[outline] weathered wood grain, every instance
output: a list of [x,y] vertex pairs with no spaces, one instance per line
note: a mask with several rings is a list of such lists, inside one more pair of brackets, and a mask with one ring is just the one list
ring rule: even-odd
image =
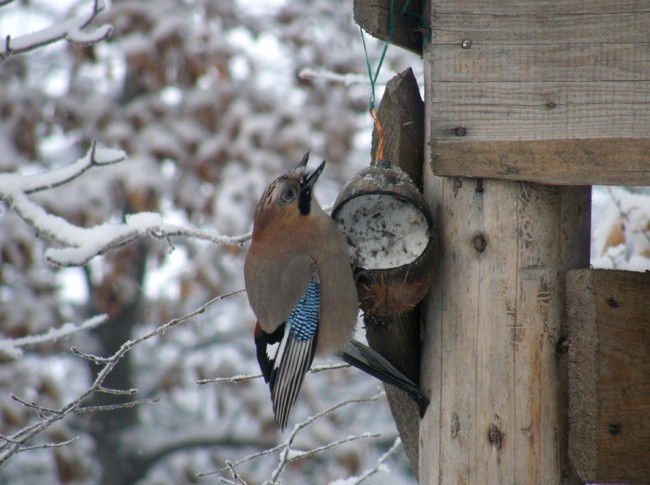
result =
[[[471,12],[442,11],[441,7],[434,13],[431,39],[434,44],[459,46],[462,40],[467,39],[473,40],[473,47],[495,44],[507,46],[512,45],[542,45],[572,47],[582,44],[580,48],[595,44],[599,50],[603,48],[601,44],[626,44],[634,50],[636,43],[645,44],[648,40],[646,34],[650,14],[650,10],[645,2],[644,8],[625,10],[610,2],[610,13],[595,9],[590,12],[577,12],[571,9],[573,2],[563,3],[570,8],[562,12],[554,8],[534,10],[526,12],[516,8],[512,10],[506,7],[495,13],[479,13],[480,7],[494,4],[494,2],[483,2]],[[500,28],[501,24],[495,21],[496,15],[508,17],[509,30],[505,31]],[[614,27],[625,24],[628,29],[619,29]]]
[[[407,173],[411,177],[418,188],[422,190],[422,171],[424,163],[424,104],[421,98],[416,80],[411,70],[407,69],[390,80],[378,108],[378,112],[385,135],[384,146],[384,158]],[[419,382],[421,318],[420,304],[414,310],[395,318],[386,318],[381,321],[365,318],[366,332],[369,345],[387,358],[401,371],[415,382]],[[419,455],[419,439],[420,417],[417,405],[406,393],[390,386],[386,386],[388,401],[413,472],[418,477]],[[375,159],[378,137],[374,129],[371,151],[371,160]]]
[[[385,133],[384,148],[384,158],[398,166],[410,176],[418,189],[422,192],[422,165],[424,158],[424,103],[421,98],[417,82],[411,69],[409,68],[391,79],[387,84],[380,104],[378,108],[378,115]],[[373,161],[377,150],[378,140],[377,131],[373,129],[371,151]]]
[[650,274],[619,271],[586,269],[569,272],[567,276],[567,310],[569,321],[569,383],[570,387],[569,416],[570,420],[569,451],[572,462],[581,479],[587,482],[650,483],[650,298]]
[[566,335],[563,315],[565,300],[563,276],[566,269],[588,266],[590,188],[545,186],[536,184],[461,178],[437,178],[428,170],[425,174],[425,193],[431,204],[437,206],[441,229],[441,261],[426,308],[426,323],[422,359],[422,383],[431,394],[432,403],[421,426],[420,484],[574,483],[566,461],[566,378],[562,378],[563,358],[558,352]]
[[431,166],[434,172],[457,176],[466,176],[471,175],[516,180],[523,179],[541,183],[561,185],[590,185],[596,176],[600,184],[619,185],[646,185],[650,179],[650,138],[617,140],[599,139],[528,141],[479,141],[466,143],[444,142],[432,142]]
[[[394,0],[393,22],[394,28],[391,38],[391,44],[401,47],[421,55],[423,38],[422,21],[422,0],[414,0],[409,2],[406,9],[402,14],[406,0]],[[356,23],[372,36],[385,40],[389,30],[389,0],[354,0],[354,19]]]
[[431,5],[435,5],[434,14],[439,13],[485,14],[498,15],[534,15],[543,14],[568,15],[597,14],[610,15],[622,12],[642,13],[650,11],[646,0],[618,0],[614,2],[610,0],[573,0],[569,2],[554,0],[538,0],[532,1],[514,0],[467,1],[447,0],[437,0]]
[[[428,140],[432,145],[433,167],[437,175],[504,178],[518,180],[534,180],[542,183],[650,185],[650,70],[650,4],[643,1],[605,2],[545,0],[537,2],[494,0],[487,2],[432,0],[430,10],[431,40],[425,50],[428,77],[424,92],[430,112]],[[599,167],[585,166],[585,150],[604,153],[604,158],[595,162]],[[524,141],[552,140],[552,150],[540,143],[525,147]],[[577,174],[574,179],[557,182],[565,172]],[[539,170],[531,174],[530,164],[533,160]],[[505,142],[499,145],[480,144],[481,141]],[[508,167],[498,162],[503,157]]]

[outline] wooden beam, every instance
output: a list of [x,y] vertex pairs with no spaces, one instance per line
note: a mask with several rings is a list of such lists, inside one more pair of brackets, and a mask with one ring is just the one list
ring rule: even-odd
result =
[[650,138],[617,140],[603,139],[551,140],[537,141],[470,141],[462,143],[452,142],[432,142],[431,168],[436,173],[443,173],[448,176],[466,176],[470,174],[477,177],[494,178],[513,180],[526,180],[541,183],[561,185],[589,185],[597,178],[599,184],[610,185],[648,185],[650,178]]
[[[391,39],[391,44],[404,48],[417,54],[422,55],[423,36],[424,28],[422,24],[422,0],[413,0],[408,3],[406,10],[402,13],[406,0],[394,0],[393,21],[394,29]],[[354,19],[356,23],[372,36],[386,41],[388,33],[390,0],[354,0]]]
[[566,337],[564,312],[565,298],[564,274],[569,269],[589,266],[589,241],[590,187],[561,187],[495,180],[435,177],[428,169],[425,173],[425,194],[441,227],[441,257],[425,312],[426,321],[422,354],[421,385],[430,392],[431,403],[420,428],[420,484],[560,484],[577,483],[569,470],[567,454],[567,419],[566,353],[561,353]]
[[[380,104],[378,108],[378,116],[385,131],[384,150],[384,158],[390,161],[409,175],[418,189],[422,191],[422,178],[424,155],[424,106],[413,71],[409,68],[393,77],[387,84]],[[373,161],[377,150],[378,138],[376,128],[372,134],[372,141],[371,154]]]
[[569,271],[567,278],[567,310],[569,321],[569,450],[571,461],[581,479],[586,482],[605,483],[650,483],[650,298],[650,274],[622,271],[586,270]]
[[426,63],[432,66],[424,92],[430,111],[428,141],[431,145],[433,168],[437,175],[502,178],[512,180],[531,180],[549,184],[601,184],[650,185],[650,39],[647,35],[650,11],[644,2],[629,0],[618,2],[544,0],[540,1],[508,0],[477,2],[470,0],[432,0],[430,10],[431,40],[425,48]]
[[[408,174],[422,188],[422,170],[424,158],[424,104],[421,98],[416,80],[410,68],[389,80],[377,112],[385,132],[384,149],[385,158]],[[385,318],[380,321],[365,318],[366,332],[369,345],[387,358],[401,371],[415,382],[419,382],[421,319],[421,310],[419,305],[412,311],[394,318]],[[414,401],[405,393],[391,386],[385,386],[389,404],[414,475],[418,477],[419,455],[419,437],[420,417],[418,408]],[[371,159],[374,160],[377,148],[377,133],[374,129]]]

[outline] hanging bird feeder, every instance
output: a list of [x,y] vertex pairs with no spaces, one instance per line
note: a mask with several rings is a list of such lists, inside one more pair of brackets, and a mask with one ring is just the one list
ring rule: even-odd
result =
[[362,170],[349,181],[338,196],[332,211],[332,216],[340,230],[346,237],[354,253],[355,273],[360,304],[365,313],[377,317],[398,316],[410,310],[426,295],[433,278],[436,252],[436,242],[433,218],[423,196],[406,173],[383,159]]

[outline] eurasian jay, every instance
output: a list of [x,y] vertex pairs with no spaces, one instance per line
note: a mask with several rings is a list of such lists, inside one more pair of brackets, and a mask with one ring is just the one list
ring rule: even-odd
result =
[[325,160],[311,173],[306,172],[309,151],[296,167],[273,181],[265,190],[257,205],[254,220],[251,245],[246,258],[244,272],[246,288],[250,304],[258,320],[255,330],[257,357],[265,381],[269,384],[276,424],[283,430],[287,425],[289,413],[295,402],[306,374],[316,354],[325,356],[337,354],[347,362],[384,381],[402,388],[416,399],[422,413],[427,403],[416,385],[379,354],[368,347],[352,339],[358,312],[358,298],[346,242],[333,221],[323,210],[314,197],[313,188],[325,165]]

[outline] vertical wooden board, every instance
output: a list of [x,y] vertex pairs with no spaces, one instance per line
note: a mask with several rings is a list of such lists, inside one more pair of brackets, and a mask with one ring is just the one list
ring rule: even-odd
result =
[[[448,179],[443,182],[443,209],[441,214],[442,242],[462,241],[461,244],[447,246],[441,259],[441,271],[445,277],[441,298],[443,314],[441,324],[441,349],[444,356],[441,369],[443,389],[455,388],[455,393],[442,392],[440,409],[442,431],[440,438],[440,468],[445,478],[443,484],[470,483],[477,472],[472,458],[478,438],[476,421],[477,351],[478,343],[477,339],[476,322],[479,311],[478,290],[479,254],[472,246],[471,241],[478,229],[475,221],[480,217],[482,210],[482,196],[476,190],[476,181],[463,179]],[[466,348],[469,352],[456,352],[460,348]]]
[[649,483],[650,477],[650,279],[646,274],[629,272],[600,270],[594,272],[595,301],[597,313],[598,348],[597,352],[599,416],[596,429],[596,438],[598,445],[598,464],[595,475],[598,480]]
[[493,180],[474,180],[480,189],[484,201],[481,225],[474,234],[471,241],[474,251],[480,251],[480,263],[476,277],[479,281],[478,298],[477,338],[476,425],[477,438],[473,460],[477,465],[472,483],[501,484],[510,482],[515,464],[515,434],[516,402],[513,398],[515,390],[515,367],[512,334],[515,318],[517,267],[517,216],[516,207],[517,185]]
[[[384,128],[384,158],[408,174],[420,190],[422,190],[422,173],[424,154],[424,104],[421,98],[417,82],[411,69],[407,69],[392,78],[388,83],[378,109],[378,114]],[[421,310],[419,305],[415,310],[390,318],[382,318],[381,324],[374,323],[374,318],[366,317],[366,336],[371,347],[378,351],[413,381],[418,382],[420,358],[419,348],[421,333]],[[388,402],[414,475],[418,476],[419,454],[419,410],[411,397],[392,386],[385,386]],[[375,160],[378,147],[378,136],[375,128],[372,135],[371,160]],[[436,268],[431,268],[432,273],[436,274]],[[403,352],[410,348],[413,352]]]
[[[444,433],[458,434],[458,426],[454,420],[445,419],[446,426],[443,426],[442,405],[442,326],[443,300],[442,267],[446,248],[443,243],[442,233],[439,237],[439,266],[434,276],[431,289],[424,301],[423,314],[427,321],[422,327],[422,340],[420,378],[421,388],[431,402],[420,426],[419,439],[419,484],[435,484],[442,475],[440,467],[441,444]],[[427,170],[426,165],[423,174],[423,182],[426,198],[432,212],[434,220],[439,221],[438,227],[443,228],[442,211],[442,199],[444,192],[444,179],[433,175],[432,170]]]
[[426,176],[427,197],[436,198],[433,187],[441,188],[442,262],[430,304],[425,338],[423,384],[435,383],[434,393],[439,387],[440,399],[434,402],[421,427],[420,483],[500,484],[505,483],[573,483],[565,460],[567,426],[565,386],[558,350],[565,334],[563,274],[566,268],[588,263],[588,228],[589,188],[563,188],[491,180],[447,179],[434,183],[436,177]]
[[515,389],[516,415],[514,443],[516,457],[515,480],[524,483],[542,483],[550,477],[560,475],[559,455],[547,451],[556,448],[558,441],[558,406],[559,384],[557,373],[555,349],[561,334],[561,297],[562,289],[558,275],[560,265],[559,242],[560,220],[560,188],[520,182],[517,204],[519,236],[517,258],[519,266],[517,284],[516,324],[514,333],[516,385]]
[[569,411],[570,424],[569,445],[570,458],[580,478],[585,481],[599,483],[650,483],[650,298],[650,274],[608,270],[579,270],[567,274],[567,289],[570,297],[567,307],[570,322],[569,365],[570,390]]
[[567,315],[569,322],[569,344],[568,351],[570,364],[568,369],[569,387],[569,396],[568,409],[570,430],[568,448],[569,458],[578,476],[584,481],[596,477],[597,457],[596,431],[598,412],[597,385],[598,378],[597,369],[597,341],[596,320],[597,316],[594,295],[593,272],[589,270],[575,270],[567,273],[566,281],[567,291]]

